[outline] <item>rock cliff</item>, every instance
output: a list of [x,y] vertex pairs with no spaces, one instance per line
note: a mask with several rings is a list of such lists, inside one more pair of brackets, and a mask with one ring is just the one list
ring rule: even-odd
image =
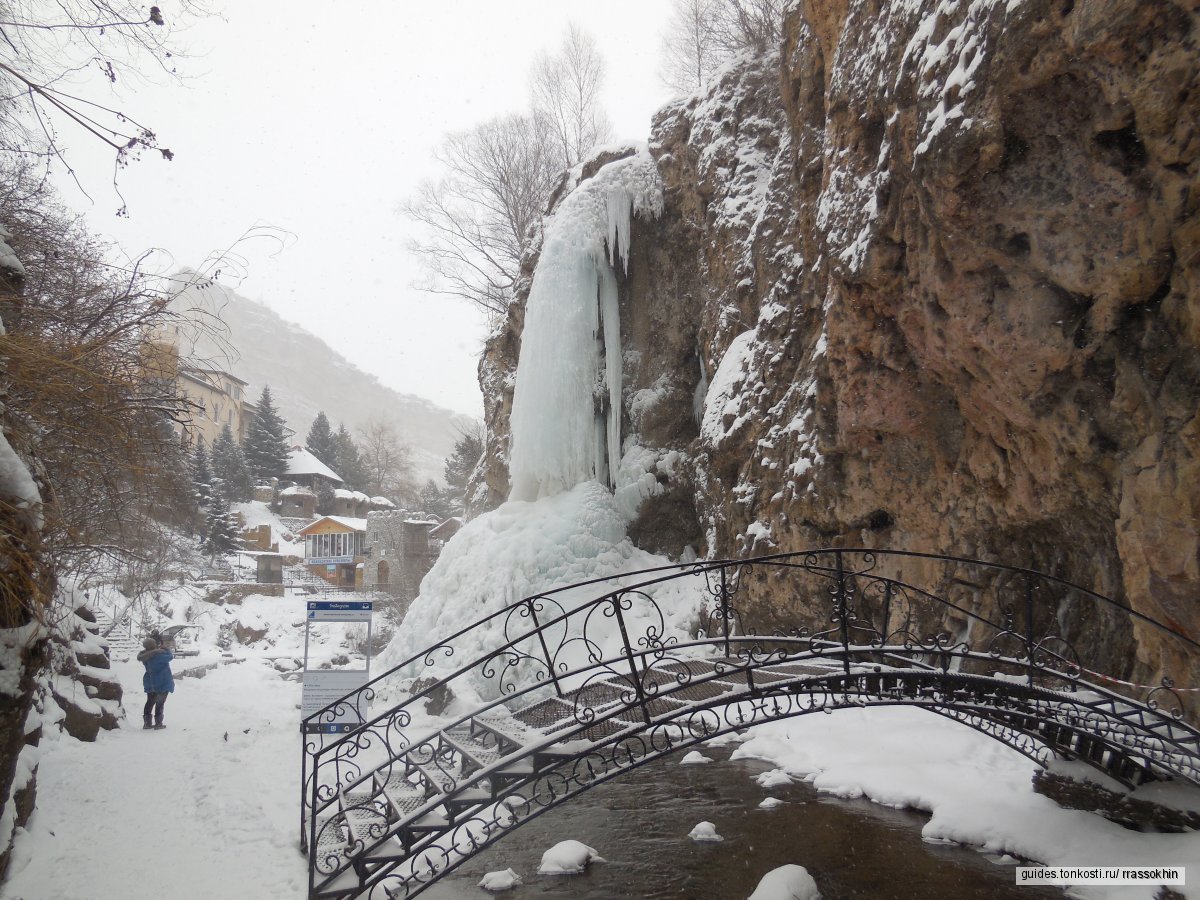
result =
[[[664,182],[666,207],[660,219],[635,223],[628,277],[621,284],[626,479],[652,476],[658,497],[644,504],[630,534],[649,551],[728,558],[827,546],[889,547],[979,557],[1041,569],[1109,595],[1200,640],[1200,180],[1200,6],[1181,0],[806,0],[789,6],[779,52],[730,66],[706,91],[665,108],[656,117],[650,145]],[[489,454],[478,476],[478,503],[493,504],[507,495],[507,423],[522,320],[521,296],[480,364],[489,425]],[[1104,655],[1135,680],[1157,677],[1169,652],[1155,637],[1125,621],[1108,624]],[[761,583],[750,588],[749,612],[768,622],[792,600]],[[1064,629],[1086,638],[1088,613],[1067,611]]]

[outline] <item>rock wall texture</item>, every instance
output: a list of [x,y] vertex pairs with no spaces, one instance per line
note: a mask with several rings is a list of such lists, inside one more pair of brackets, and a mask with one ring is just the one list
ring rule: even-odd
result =
[[[1200,7],[1192,0],[805,0],[788,7],[778,54],[740,61],[703,93],[665,108],[656,118],[650,143],[666,187],[666,212],[657,222],[636,222],[632,258],[622,297],[626,435],[661,492],[632,526],[633,537],[652,551],[728,558],[828,546],[888,547],[980,557],[1044,570],[1102,592],[1200,640]],[[490,442],[477,499],[492,504],[506,495],[506,419],[520,338],[521,298],[482,360]],[[1109,625],[1107,656],[1137,680],[1157,677],[1173,652],[1156,635],[1125,621]],[[751,588],[746,611],[766,621],[777,617],[794,599],[765,583]],[[1087,615],[1063,626],[1086,639]]]

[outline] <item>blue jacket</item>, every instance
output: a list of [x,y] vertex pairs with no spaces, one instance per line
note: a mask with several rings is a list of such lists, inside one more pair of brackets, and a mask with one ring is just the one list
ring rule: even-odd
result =
[[144,663],[146,671],[143,677],[143,688],[148,693],[174,692],[174,682],[170,667],[170,662],[173,658],[173,654],[168,650],[159,648],[154,650],[145,650],[138,654],[138,660]]

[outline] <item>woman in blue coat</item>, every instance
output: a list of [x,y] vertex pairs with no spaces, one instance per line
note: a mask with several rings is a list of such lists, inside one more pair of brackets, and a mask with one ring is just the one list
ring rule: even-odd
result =
[[147,694],[147,699],[143,710],[144,729],[163,729],[164,707],[168,694],[174,691],[174,682],[170,667],[173,654],[161,645],[157,639],[148,636],[143,643],[144,649],[137,657],[144,665],[143,687]]

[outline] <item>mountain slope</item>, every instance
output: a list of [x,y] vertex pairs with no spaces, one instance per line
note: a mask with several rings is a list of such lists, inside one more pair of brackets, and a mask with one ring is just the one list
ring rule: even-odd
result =
[[264,385],[268,385],[283,417],[301,444],[317,412],[324,411],[335,428],[342,422],[353,434],[371,419],[394,424],[402,442],[411,447],[414,473],[421,482],[430,477],[440,482],[445,457],[451,453],[460,428],[469,424],[470,418],[440,407],[419,396],[397,392],[331,348],[321,338],[294,323],[288,322],[263,304],[218,286],[200,286],[188,289],[179,300],[180,310],[193,326],[180,329],[180,354],[200,364],[223,368],[249,383],[247,399],[256,402]]

